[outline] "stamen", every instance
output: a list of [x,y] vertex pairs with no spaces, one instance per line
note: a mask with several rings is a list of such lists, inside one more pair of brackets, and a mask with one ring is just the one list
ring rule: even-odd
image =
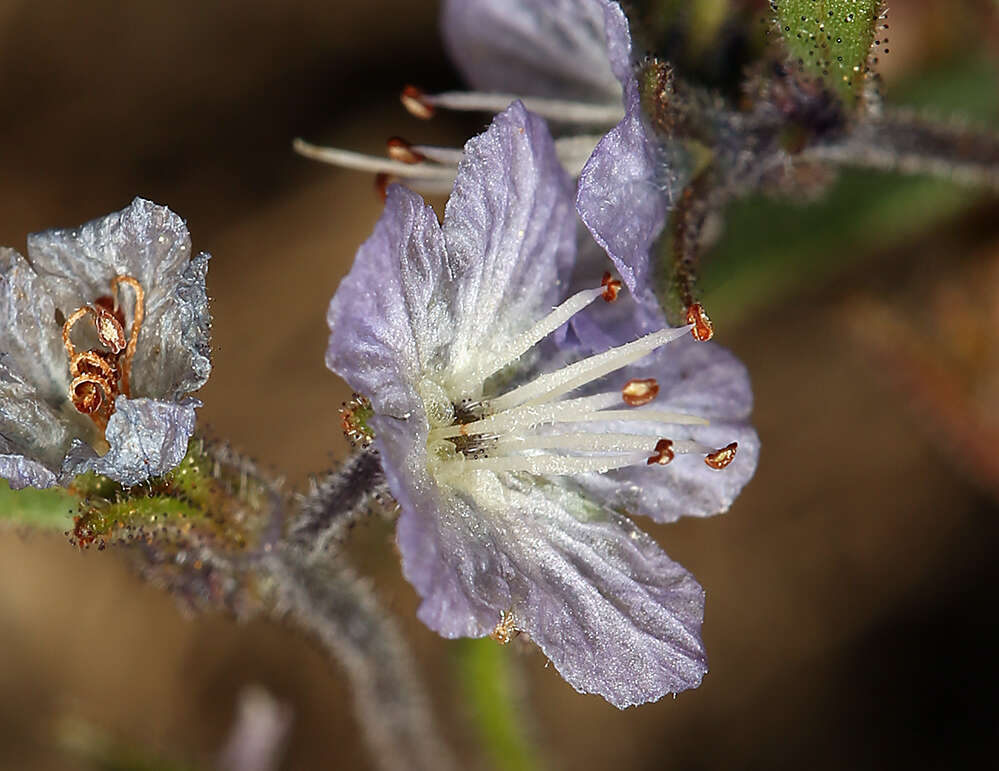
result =
[[133,314],[129,337],[122,362],[121,393],[127,397],[130,397],[130,378],[132,362],[136,350],[138,337],[144,321],[144,290],[139,281],[130,275],[116,276],[111,282],[112,292],[115,302],[115,309],[119,307],[118,294],[118,289],[121,284],[125,284],[131,287],[135,295]]
[[463,474],[469,471],[514,472],[527,472],[535,474],[566,475],[591,472],[602,473],[619,468],[641,464],[645,459],[645,453],[632,453],[626,455],[600,456],[525,455],[496,458],[470,459],[460,458],[442,463],[441,472]]
[[402,178],[413,178],[446,181],[450,187],[455,178],[456,168],[432,163],[412,163],[376,157],[337,148],[316,146],[297,137],[293,142],[293,149],[302,156],[333,165],[365,172],[393,174]]
[[660,439],[655,446],[654,454],[647,459],[647,465],[659,464],[660,465],[667,465],[674,459],[675,454],[672,448],[673,442],[668,439]]
[[83,306],[72,313],[64,322],[62,333],[64,345],[68,356],[71,360],[77,355],[76,350],[71,340],[71,331],[73,327],[84,315],[89,314],[96,315],[96,311],[91,306]]
[[613,279],[610,272],[605,272],[601,283],[604,288],[602,296],[605,301],[609,303],[616,300],[622,288],[621,280]]
[[707,454],[705,458],[705,462],[710,468],[718,470],[724,469],[733,461],[736,456],[738,443],[734,442],[721,449]]
[[413,145],[407,141],[399,137],[392,137],[387,140],[387,154],[392,159],[403,163],[412,164],[420,163],[426,160],[426,156],[414,150]]
[[410,114],[421,119],[429,119],[433,117],[436,111],[433,106],[428,100],[424,91],[413,85],[407,85],[403,89],[400,95],[400,99],[403,105]]
[[705,342],[711,339],[714,333],[713,324],[701,304],[695,303],[688,308],[686,314],[686,323],[692,325],[691,333],[695,340],[701,342]]
[[637,407],[648,403],[655,399],[659,391],[659,386],[657,381],[653,378],[646,379],[633,379],[628,381],[622,389],[622,397],[624,402],[630,406]]
[[122,325],[113,314],[100,306],[96,306],[94,312],[95,325],[99,342],[107,348],[114,354],[118,354],[125,348],[126,342]]
[[503,367],[515,361],[532,347],[567,322],[570,318],[606,293],[607,289],[584,290],[573,295],[528,329],[517,335],[498,351],[488,356],[476,367],[473,377],[480,382]]
[[70,373],[74,378],[82,374],[98,374],[108,381],[117,380],[114,367],[96,351],[85,351],[73,357],[70,363]]
[[513,94],[453,91],[436,94],[428,94],[412,86],[407,86],[400,96],[405,107],[416,117],[429,118],[435,114],[435,107],[460,111],[476,111],[496,113],[502,112],[514,101],[520,100],[528,110],[556,122],[611,127],[618,123],[624,116],[622,103],[602,104],[530,97]]
[[495,413],[471,422],[434,428],[430,432],[430,439],[440,439],[463,435],[467,436],[488,433],[501,433],[516,428],[527,428],[550,423],[584,421],[588,416],[601,409],[618,403],[620,395],[612,392],[539,405],[530,404]]
[[456,167],[462,160],[464,156],[464,151],[460,148],[455,148],[426,145],[413,145],[412,149],[416,152],[437,163]]
[[86,373],[71,380],[70,389],[74,406],[81,413],[91,415],[99,410],[103,404],[110,401],[114,394],[113,385],[96,374]]
[[647,354],[686,333],[691,328],[686,326],[677,328],[667,328],[645,336],[626,344],[589,357],[555,372],[544,374],[492,401],[493,408],[500,411],[528,402],[548,401],[641,359]]
[[551,434],[527,436],[508,435],[494,441],[489,449],[495,451],[514,451],[532,449],[566,449],[584,452],[622,452],[639,450],[647,452],[651,449],[656,441],[656,436],[636,434],[604,433],[572,433],[570,434]]
[[389,184],[393,183],[395,179],[393,176],[386,173],[378,173],[375,177],[374,188],[380,199],[384,203],[387,199],[388,192],[387,189]]

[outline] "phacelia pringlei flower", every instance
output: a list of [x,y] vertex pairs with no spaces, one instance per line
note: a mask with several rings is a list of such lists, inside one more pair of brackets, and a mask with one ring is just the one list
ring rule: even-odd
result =
[[91,470],[130,487],[169,470],[182,460],[195,423],[194,409],[201,403],[187,395],[205,384],[210,371],[209,318],[205,281],[209,254],[192,255],[188,231],[182,219],[165,207],[137,198],[125,209],[75,228],[49,230],[28,236],[27,259],[12,249],[0,247],[0,475],[14,487],[45,487],[68,482],[76,474]]
[[573,268],[576,226],[572,182],[560,164],[544,121],[515,102],[466,146],[442,224],[418,195],[398,185],[390,186],[384,214],[330,303],[328,365],[370,400],[374,414],[369,420],[390,489],[401,509],[397,537],[405,575],[422,597],[419,618],[446,637],[491,635],[503,642],[522,631],[537,643],[567,681],[580,691],[599,693],[620,708],[697,686],[707,668],[700,633],[704,597],[699,584],[625,515],[642,513],[660,521],[724,511],[754,471],[759,441],[746,421],[751,399],[746,372],[732,356],[711,344],[695,343],[686,327],[662,329],[588,357],[557,344],[555,332],[585,307],[614,299],[621,285],[609,276],[594,276],[593,285],[564,300],[563,280]]

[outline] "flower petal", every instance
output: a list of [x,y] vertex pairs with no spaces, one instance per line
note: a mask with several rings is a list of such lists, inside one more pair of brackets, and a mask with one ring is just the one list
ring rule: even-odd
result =
[[619,102],[621,90],[608,53],[605,14],[616,13],[624,17],[617,4],[604,0],[550,0],[544,3],[533,0],[445,0],[442,15],[442,34],[450,55],[468,82],[477,89],[530,96],[542,96],[606,103]]
[[0,452],[8,459],[4,464],[11,476],[0,470],[0,476],[8,479],[14,487],[24,486],[19,480],[34,486],[50,486],[61,468],[63,456],[72,444],[73,436],[69,423],[63,415],[59,415],[41,396],[36,389],[3,363],[8,357],[4,355],[0,357]]
[[505,336],[520,331],[553,306],[562,295],[559,277],[568,273],[575,254],[575,216],[572,203],[573,184],[557,158],[553,140],[544,121],[529,112],[518,101],[494,118],[489,130],[467,142],[455,185],[445,211],[443,230],[447,248],[455,350],[452,355],[455,369],[461,369],[463,355],[488,350]]
[[377,412],[401,417],[423,407],[415,390],[423,372],[438,369],[446,362],[454,326],[445,297],[448,276],[443,235],[433,210],[416,194],[396,184],[389,188],[385,208],[370,238],[360,247],[350,272],[344,278],[331,301],[326,317],[331,331],[325,364],[370,399]]
[[141,333],[132,370],[134,374],[133,396],[148,396],[177,400],[197,390],[207,382],[211,369],[211,319],[206,288],[206,276],[210,255],[203,252],[195,256],[185,265],[168,303],[156,323],[145,324]]
[[55,307],[44,280],[38,276],[26,259],[12,249],[0,248],[0,320],[0,354],[3,364],[36,390],[39,397],[53,403],[65,399],[69,384],[68,361],[61,337],[61,324],[56,318]]
[[191,256],[189,233],[183,220],[169,209],[137,197],[127,208],[91,221],[77,228],[52,229],[28,236],[28,256],[37,272],[45,278],[57,301],[57,306],[67,315],[77,308],[109,293],[111,280],[117,276],[130,275],[141,283],[146,293],[145,304],[146,323],[153,327],[164,307],[170,303],[185,265]]
[[445,637],[482,636],[493,630],[505,612],[512,615],[516,628],[527,632],[571,685],[581,692],[598,693],[619,708],[648,701],[698,685],[706,669],[700,633],[704,594],[694,579],[628,519],[549,481],[529,476],[480,474],[474,500],[432,481],[426,471],[425,429],[415,431],[412,422],[379,418],[376,430],[390,488],[403,509],[396,532],[405,575],[424,599],[418,613],[422,621]]
[[12,490],[18,490],[26,487],[45,488],[53,486],[57,483],[57,477],[51,470],[36,462],[15,454],[0,454],[0,477],[7,480]]
[[651,279],[650,249],[664,226],[669,205],[669,190],[663,190],[659,185],[656,157],[648,139],[638,103],[637,91],[633,89],[625,118],[600,141],[581,172],[576,202],[577,211],[597,242],[607,251],[628,287],[634,292],[646,291]]
[[108,477],[127,487],[143,483],[151,477],[162,475],[178,465],[187,452],[188,441],[193,433],[195,424],[195,408],[202,406],[199,400],[191,398],[175,403],[144,398],[130,399],[119,396],[115,403],[115,411],[108,423],[106,434],[110,449],[104,456],[94,457],[89,448],[78,444],[67,460],[67,473],[76,474],[89,470]]
[[623,369],[594,384],[589,390],[595,392],[621,387],[632,378],[656,378],[660,393],[648,409],[667,410],[704,417],[710,421],[709,426],[687,426],[632,422],[598,422],[590,424],[590,430],[612,433],[636,433],[679,441],[692,440],[718,450],[732,442],[739,443],[736,457],[727,468],[718,470],[707,467],[701,454],[679,454],[665,467],[658,465],[622,468],[602,474],[585,474],[573,478],[591,495],[605,501],[614,509],[647,516],[659,522],[674,521],[682,516],[708,516],[725,512],[755,472],[760,448],[759,438],[747,421],[752,405],[751,387],[745,367],[734,355],[712,343],[699,343],[690,338],[682,338],[655,352],[637,365]]

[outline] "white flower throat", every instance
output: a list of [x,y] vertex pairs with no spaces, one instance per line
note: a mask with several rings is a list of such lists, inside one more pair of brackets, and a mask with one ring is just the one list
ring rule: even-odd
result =
[[[430,425],[427,442],[428,462],[432,475],[450,485],[475,487],[479,472],[526,472],[535,474],[562,475],[591,472],[600,473],[628,466],[667,464],[678,454],[702,453],[709,468],[722,469],[736,456],[735,442],[719,450],[694,441],[669,439],[670,426],[709,424],[703,417],[658,409],[653,405],[659,386],[653,378],[628,380],[612,391],[571,398],[571,392],[636,362],[658,348],[687,333],[693,327],[667,328],[539,376],[492,398],[481,398],[488,377],[518,360],[527,351],[600,297],[612,302],[621,286],[606,274],[602,287],[578,292],[520,334],[513,336],[498,350],[485,352],[470,366],[457,373],[446,373],[442,383],[428,377],[419,386]],[[607,421],[635,425],[635,432],[607,433],[599,423]],[[649,434],[651,425],[662,431]]]

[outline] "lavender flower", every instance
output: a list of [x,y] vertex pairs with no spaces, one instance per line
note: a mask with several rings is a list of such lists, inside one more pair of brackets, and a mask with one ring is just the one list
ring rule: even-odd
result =
[[751,397],[745,370],[731,355],[691,339],[686,328],[664,329],[584,359],[553,344],[551,334],[600,298],[613,299],[621,285],[607,277],[556,305],[574,261],[575,229],[571,181],[559,161],[544,122],[516,102],[494,119],[488,131],[467,143],[442,225],[417,195],[397,185],[389,188],[385,212],[330,304],[327,365],[370,399],[375,415],[370,419],[390,489],[401,507],[397,536],[405,576],[423,597],[418,616],[444,637],[491,635],[504,643],[520,630],[530,635],[569,683],[581,691],[598,693],[620,708],[697,686],[707,668],[700,633],[704,595],[696,581],[623,514],[625,510],[668,522],[684,514],[709,515],[726,509],[755,468],[759,440],[746,422]]
[[209,314],[204,283],[209,255],[202,253],[192,258],[188,231],[183,221],[169,209],[138,198],[127,208],[76,228],[51,230],[28,236],[28,260],[9,247],[0,249],[0,475],[14,487],[46,487],[67,482],[73,475],[92,470],[130,487],[171,469],[184,457],[200,401],[186,396],[203,385],[209,376]]

